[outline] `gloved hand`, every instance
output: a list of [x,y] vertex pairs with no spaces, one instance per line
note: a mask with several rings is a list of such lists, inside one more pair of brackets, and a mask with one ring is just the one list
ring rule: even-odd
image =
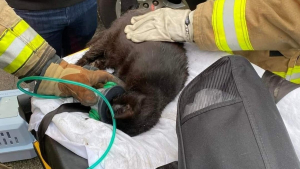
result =
[[193,19],[193,11],[188,10],[184,10],[165,8],[161,8],[143,15],[134,17],[130,20],[132,25],[127,25],[125,28],[126,37],[134,42],[151,41],[157,41],[182,42],[186,41],[191,42],[193,41],[193,25],[192,27]]
[[[97,88],[102,88],[107,81],[111,81],[116,83],[122,86],[123,82],[116,77],[105,71],[99,70],[94,71],[92,70],[88,70],[82,67],[76,65],[70,64],[63,60],[57,58],[50,60],[46,66],[42,71],[41,76],[57,78],[69,80],[79,82]],[[84,105],[89,106],[96,104],[98,100],[94,92],[82,87],[69,84],[55,82],[49,81],[41,81],[39,84],[39,81],[35,87],[35,91],[39,94],[49,95],[64,96],[62,97],[72,96],[78,100]]]

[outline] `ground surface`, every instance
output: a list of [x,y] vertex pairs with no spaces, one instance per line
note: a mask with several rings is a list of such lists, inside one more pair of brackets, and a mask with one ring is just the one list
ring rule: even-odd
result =
[[[36,158],[35,158],[28,160],[19,161],[15,162],[5,163],[5,165],[9,166],[14,169],[43,169],[43,168],[37,156]],[[0,71],[0,91],[7,90],[16,89],[16,84],[18,80],[18,79],[2,70],[1,68]],[[32,89],[32,85],[24,84],[23,83],[22,87],[30,87],[30,85]],[[0,169],[2,169],[1,166]]]

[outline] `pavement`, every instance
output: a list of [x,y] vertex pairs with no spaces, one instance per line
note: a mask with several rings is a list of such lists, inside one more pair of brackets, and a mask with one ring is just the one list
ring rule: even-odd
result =
[[[42,165],[38,157],[35,157],[35,158],[27,160],[18,161],[14,162],[4,163],[8,168],[7,169],[43,169]],[[0,165],[0,169],[2,169],[1,167]],[[7,168],[3,168],[5,169]]]
[[[8,73],[7,73],[1,69],[0,70],[0,91],[7,90],[17,89],[16,84],[18,80],[19,79],[13,76]],[[33,85],[31,84],[25,84],[25,83],[21,85],[24,88],[28,88],[33,89]]]
[[[38,157],[36,157],[32,159],[19,161],[6,163],[3,165],[5,165],[13,169],[43,169],[42,165],[39,160]],[[7,73],[1,69],[0,70],[0,91],[7,90],[17,89],[16,84],[18,80],[19,79]],[[32,91],[33,87],[33,84],[22,84],[21,86],[24,88],[30,88]],[[6,169],[1,166],[1,162],[0,165],[0,169]]]

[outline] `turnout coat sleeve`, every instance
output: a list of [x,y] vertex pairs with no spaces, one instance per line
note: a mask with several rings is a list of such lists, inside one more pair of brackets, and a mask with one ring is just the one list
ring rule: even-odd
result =
[[277,0],[209,0],[204,3],[199,4],[195,10],[193,19],[194,41],[196,42],[200,49],[214,51],[218,50],[225,51],[258,50],[279,50],[300,49],[300,0],[294,0],[287,1]]
[[21,18],[9,7],[5,0],[0,0],[0,68],[5,70],[7,72],[13,74],[18,77],[37,75],[41,72],[41,70],[46,63],[48,61],[55,56],[55,50],[36,32]]

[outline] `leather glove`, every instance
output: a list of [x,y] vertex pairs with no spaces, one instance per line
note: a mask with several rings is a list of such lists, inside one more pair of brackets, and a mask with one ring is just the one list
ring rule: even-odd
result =
[[[106,71],[98,70],[95,71],[86,69],[77,65],[69,64],[65,61],[56,57],[49,61],[46,65],[41,74],[41,76],[57,78],[69,80],[79,82],[97,88],[102,88],[107,81],[111,81],[116,83],[122,86],[124,86],[123,82],[119,79]],[[88,106],[94,105],[97,103],[98,99],[94,92],[82,87],[74,85],[68,84],[49,81],[39,81],[35,87],[35,92],[39,94],[49,95],[53,95],[65,97],[72,96],[81,102],[83,105]]]
[[193,40],[193,29],[192,25],[193,19],[193,11],[187,10],[182,10],[176,9],[178,10],[167,8],[161,8],[143,15],[134,17],[130,20],[132,25],[127,25],[125,28],[126,37],[134,42],[150,41],[154,41],[185,42],[183,41],[192,42]]

